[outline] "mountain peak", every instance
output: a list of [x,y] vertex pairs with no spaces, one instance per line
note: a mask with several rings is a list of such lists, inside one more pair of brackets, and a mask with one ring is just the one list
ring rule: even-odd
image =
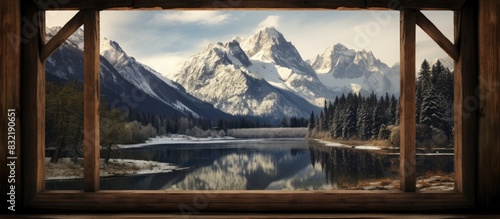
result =
[[121,53],[125,53],[124,52],[120,45],[115,41],[109,39],[105,37],[101,43],[101,47],[100,49],[101,51],[112,50],[116,50]]
[[109,39],[107,38],[103,38],[105,39],[101,41],[100,46],[100,54],[108,60],[113,66],[119,70],[124,65],[130,60],[136,60],[131,57],[128,56],[117,42]]
[[[83,50],[84,44],[84,35],[83,28],[78,28],[65,42],[66,44],[71,45],[82,50]],[[53,27],[47,27],[46,30],[46,39],[48,40],[56,35],[56,34],[63,28],[59,26],[55,26]]]
[[275,38],[283,37],[283,36],[276,28],[272,26],[267,26],[269,27],[266,27],[259,32],[266,33],[268,36],[273,37],[277,37]]
[[274,27],[270,26],[264,28],[247,39],[240,43],[241,47],[250,59],[260,61],[266,63],[272,63],[284,67],[290,68],[296,73],[308,75],[316,78],[314,71],[309,64],[304,61],[294,45],[286,40],[282,33],[281,33]]
[[[251,57],[255,55],[261,51],[268,53],[272,52],[273,48],[277,45],[289,43],[284,38],[282,34],[273,27],[266,27],[257,33],[256,33],[247,39],[240,42],[242,49],[246,52],[249,57]],[[270,56],[266,58],[271,58]],[[266,54],[269,55],[271,54]]]
[[344,45],[340,43],[338,43],[334,45],[334,49],[341,50],[348,50],[348,48]]

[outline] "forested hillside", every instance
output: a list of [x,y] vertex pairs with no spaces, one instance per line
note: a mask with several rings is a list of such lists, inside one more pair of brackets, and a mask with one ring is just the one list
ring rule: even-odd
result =
[[[363,140],[388,139],[395,146],[399,145],[399,98],[387,95],[379,97],[373,93],[368,96],[357,94],[349,93],[336,98],[333,102],[325,103],[323,110],[316,116],[313,111],[310,116],[308,137],[315,138],[352,139]],[[453,73],[442,65],[439,61],[431,67],[425,59],[421,66],[417,80],[416,93],[417,101],[416,105],[417,137],[417,144],[428,147],[450,145],[453,139]]]

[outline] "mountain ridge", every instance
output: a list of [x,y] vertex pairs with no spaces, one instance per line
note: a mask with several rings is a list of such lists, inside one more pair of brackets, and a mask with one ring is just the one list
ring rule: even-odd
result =
[[[112,107],[120,108],[126,112],[129,107],[142,112],[152,112],[158,115],[178,113],[180,115],[208,118],[216,117],[223,118],[231,117],[230,116],[216,109],[210,104],[201,101],[191,96],[179,85],[172,82],[151,68],[143,64],[138,62],[132,57],[128,56],[118,43],[108,39],[101,41],[101,54],[100,58],[101,62],[101,96],[107,98]],[[83,83],[83,52],[80,45],[83,45],[83,30],[79,29],[47,60],[46,70],[49,79],[58,82],[78,81],[79,83]],[[47,38],[51,38],[60,28],[56,27],[47,29]]]

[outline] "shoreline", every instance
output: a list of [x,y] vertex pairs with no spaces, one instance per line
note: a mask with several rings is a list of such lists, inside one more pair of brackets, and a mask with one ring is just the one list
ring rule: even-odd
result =
[[[317,142],[327,147],[331,147],[346,148],[359,150],[372,151],[378,153],[382,153],[388,155],[399,155],[399,147],[386,146],[368,145],[363,144],[359,145],[348,145],[343,143],[335,142],[331,140],[321,139],[317,139],[311,138],[310,140]],[[432,148],[430,151],[424,148],[416,148],[417,151],[416,156],[454,156],[454,148]],[[359,142],[358,140],[353,142]]]
[[120,149],[124,149],[144,147],[149,146],[160,145],[191,144],[218,144],[238,142],[259,142],[269,140],[282,140],[301,139],[305,139],[305,137],[298,137],[294,138],[290,137],[286,138],[237,138],[228,136],[224,137],[212,137],[200,138],[184,135],[174,135],[170,136],[160,136],[153,138],[149,140],[145,143],[131,144],[122,144],[118,145]]
[[[100,177],[106,177],[131,176],[164,173],[166,173],[186,169],[188,168],[181,168],[172,164],[153,161],[126,159],[110,159],[109,164],[105,164],[103,159],[101,159]],[[50,163],[50,158],[46,157],[45,162],[46,176],[45,180],[49,181],[56,180],[64,180],[83,179],[83,159],[79,158],[76,163],[70,160],[70,158],[61,158],[58,163]]]

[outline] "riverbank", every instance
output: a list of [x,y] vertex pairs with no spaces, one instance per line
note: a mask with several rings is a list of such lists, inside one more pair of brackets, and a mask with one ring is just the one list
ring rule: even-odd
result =
[[[335,147],[356,149],[363,150],[370,150],[378,153],[382,153],[390,155],[399,155],[399,147],[395,147],[391,146],[386,140],[365,140],[367,141],[359,140],[352,140],[330,139],[308,139],[314,141],[315,141],[328,147]],[[454,148],[424,148],[418,147],[416,155],[423,156],[454,156]]]
[[[422,175],[417,177],[416,189],[419,191],[450,191],[454,190],[454,173],[446,173],[438,171],[439,172],[428,172]],[[379,179],[361,180],[355,183],[338,183],[338,189],[349,190],[400,190],[400,180],[392,178],[381,178]]]
[[[104,159],[101,159],[100,166],[100,177],[111,176],[118,176],[135,175],[148,174],[172,172],[172,171],[179,170],[180,168],[171,164],[152,161],[121,159],[110,159],[109,164],[105,164]],[[49,158],[45,158],[45,172],[46,180],[72,179],[83,178],[83,159],[80,157],[75,163],[69,158],[61,158],[58,163],[51,163]]]
[[364,141],[344,140],[334,140],[336,141],[331,140],[315,139],[309,139],[315,141],[329,147],[334,147],[349,148],[353,149],[370,150],[380,150],[387,149],[387,150],[391,149],[389,146],[383,145],[373,141]]
[[267,139],[290,139],[305,138],[307,128],[249,128],[247,129],[229,129],[227,132],[228,136],[197,137],[181,134],[170,134],[151,138],[144,143],[121,145],[117,145],[121,148],[137,148],[147,146],[166,144],[214,144],[251,141],[252,142],[264,141]]
[[118,146],[123,149],[130,148],[136,148],[148,146],[168,144],[212,144],[229,143],[233,142],[256,141],[263,141],[263,139],[240,139],[232,137],[227,136],[223,137],[210,137],[200,138],[184,135],[176,134],[172,134],[167,136],[158,136],[154,138],[149,139],[144,143],[135,144],[119,145]]

